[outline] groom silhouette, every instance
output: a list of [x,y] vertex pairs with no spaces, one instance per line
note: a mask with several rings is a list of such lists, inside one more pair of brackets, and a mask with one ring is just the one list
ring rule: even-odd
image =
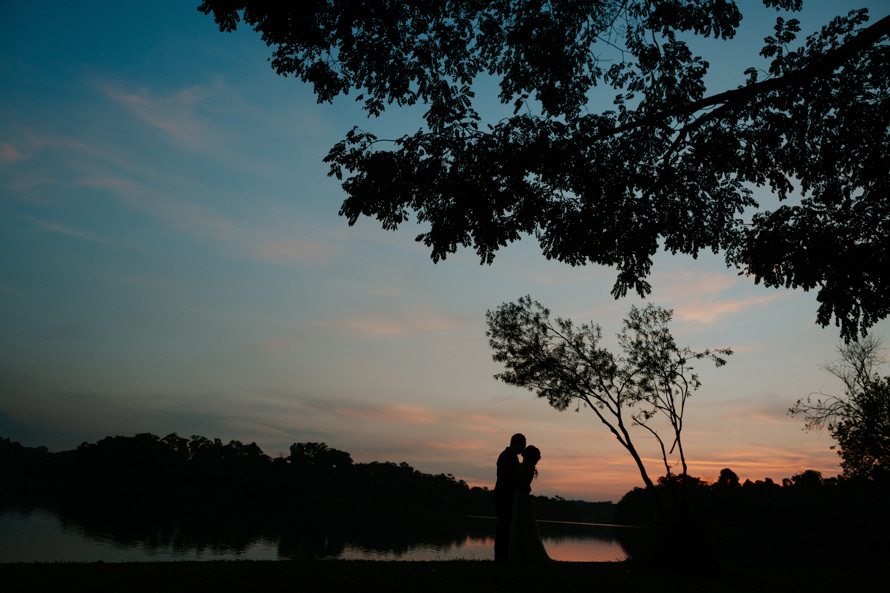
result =
[[521,434],[516,433],[511,439],[510,445],[499,456],[497,462],[497,479],[494,492],[495,506],[497,521],[495,540],[495,562],[507,562],[509,558],[509,551],[510,529],[515,491],[518,485],[519,455],[526,447],[526,438]]

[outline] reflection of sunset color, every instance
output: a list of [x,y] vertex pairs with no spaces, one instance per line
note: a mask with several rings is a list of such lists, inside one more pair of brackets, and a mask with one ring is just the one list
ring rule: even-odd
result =
[[[384,232],[375,220],[360,220],[352,228],[337,214],[345,194],[324,163],[325,154],[355,124],[385,139],[418,129],[418,111],[393,109],[370,121],[351,98],[319,105],[308,86],[276,76],[265,61],[270,50],[249,30],[224,35],[189,2],[162,0],[150,12],[127,2],[102,4],[102,19],[87,18],[77,2],[13,2],[4,8],[2,63],[0,116],[0,437],[61,451],[108,436],[148,432],[255,442],[270,456],[286,455],[294,442],[320,442],[349,453],[356,462],[405,462],[421,472],[451,475],[473,486],[494,487],[496,458],[517,431],[543,452],[533,493],[570,499],[615,500],[643,482],[629,455],[589,410],[557,412],[530,392],[499,382],[486,335],[485,312],[529,294],[557,315],[602,326],[604,346],[613,348],[628,308],[646,302],[634,295],[617,301],[610,296],[616,270],[560,265],[543,257],[534,238],[524,238],[502,249],[491,266],[481,266],[472,250],[460,251],[435,264],[414,237],[428,229],[411,221],[397,232]],[[672,329],[679,345],[734,348],[726,368],[696,367],[704,386],[689,400],[683,433],[691,474],[712,481],[728,466],[743,480],[784,479],[810,468],[835,476],[840,466],[826,434],[802,432],[803,420],[786,414],[797,399],[820,390],[837,394],[842,387],[818,366],[836,357],[837,328],[814,325],[818,303],[812,293],[767,289],[726,268],[720,254],[681,259],[659,251],[654,260],[649,301],[675,311]],[[712,62],[712,71],[734,89],[748,66],[764,66],[750,45],[773,33],[774,11],[746,7],[741,33]],[[849,7],[842,2],[808,4],[801,26],[806,34]],[[634,432],[653,478],[663,474],[656,443],[644,433]],[[890,322],[883,321],[872,332],[890,338]],[[869,1],[873,14],[886,13],[886,2]],[[757,200],[775,203],[763,189],[754,189]]]
[[626,556],[625,552],[616,541],[606,541],[592,542],[588,539],[559,537],[561,538],[545,538],[544,543],[549,556],[554,560],[572,562],[604,562],[625,560]]
[[[476,537],[468,536],[456,545],[441,547],[430,544],[421,544],[413,546],[404,553],[374,550],[347,544],[338,558],[350,560],[372,560],[381,561],[404,560],[429,561],[454,560],[493,560],[494,537]],[[577,537],[544,537],[543,541],[548,554],[553,560],[572,562],[602,562],[622,560],[626,558],[626,554],[619,544],[613,540],[607,540],[584,537],[582,533]]]

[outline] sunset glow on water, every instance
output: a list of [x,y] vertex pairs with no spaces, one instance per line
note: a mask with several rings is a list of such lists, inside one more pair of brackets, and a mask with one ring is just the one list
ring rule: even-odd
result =
[[[494,537],[468,537],[456,546],[436,546],[429,544],[421,544],[411,548],[406,553],[381,552],[352,546],[348,546],[338,558],[353,560],[427,561],[442,560],[493,560]],[[589,537],[563,538],[546,538],[542,540],[549,555],[555,561],[581,562],[619,561],[626,559],[626,553],[615,540],[607,541]]]
[[[273,538],[257,538],[245,548],[237,549],[208,542],[200,547],[162,544],[149,546],[142,542],[120,543],[101,533],[76,525],[63,523],[50,511],[36,509],[28,512],[8,510],[0,512],[0,563],[17,562],[138,562],[231,560],[274,560],[287,558],[279,555],[278,542]],[[392,551],[373,549],[347,543],[339,553],[323,557],[328,559],[394,561],[493,560],[494,537],[468,535],[455,543],[443,545],[426,543],[413,544],[404,550]],[[558,561],[579,561],[583,562],[624,560],[627,556],[617,541],[580,534],[576,536],[543,537],[544,544],[551,558]]]

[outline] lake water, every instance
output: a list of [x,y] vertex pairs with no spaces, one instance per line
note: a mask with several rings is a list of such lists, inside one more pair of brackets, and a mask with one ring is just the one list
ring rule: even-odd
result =
[[[0,512],[0,563],[23,562],[97,562],[244,560],[277,560],[293,558],[292,552],[284,552],[278,538],[256,537],[234,544],[224,541],[178,544],[168,541],[118,541],[112,536],[77,523],[63,521],[54,512],[43,509],[6,509]],[[414,543],[396,550],[373,549],[345,542],[333,553],[316,555],[317,558],[336,559],[419,561],[468,559],[475,560],[489,560],[493,558],[493,536],[478,534],[487,530],[493,532],[494,522],[491,518],[468,518],[474,523],[473,534],[457,535],[448,544]],[[612,561],[625,559],[626,555],[619,543],[613,539],[609,528],[585,524],[547,526],[542,523],[544,544],[551,558],[561,561]],[[558,533],[551,533],[548,528],[559,527]]]

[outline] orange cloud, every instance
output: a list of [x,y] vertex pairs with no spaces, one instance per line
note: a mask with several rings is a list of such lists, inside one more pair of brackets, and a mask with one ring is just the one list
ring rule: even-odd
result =
[[710,482],[715,481],[722,469],[729,468],[737,474],[742,482],[746,480],[756,481],[768,478],[780,484],[784,478],[789,478],[806,470],[815,470],[821,472],[824,477],[836,476],[841,472],[836,455],[829,451],[821,455],[788,455],[745,457],[738,453],[726,453],[709,460],[696,460],[690,464],[690,473]]

